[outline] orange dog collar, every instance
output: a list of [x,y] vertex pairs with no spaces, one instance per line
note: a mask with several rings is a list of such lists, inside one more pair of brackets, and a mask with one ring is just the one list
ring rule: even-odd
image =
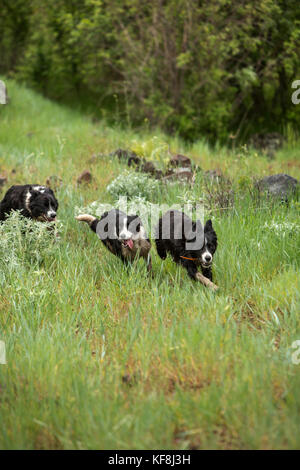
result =
[[189,260],[196,261],[199,259],[197,258],[190,258],[182,256],[179,257],[181,258]]

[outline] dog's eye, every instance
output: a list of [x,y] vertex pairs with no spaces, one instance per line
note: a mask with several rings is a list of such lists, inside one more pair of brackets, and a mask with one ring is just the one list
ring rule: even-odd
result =
[[44,204],[45,207],[48,207],[49,203],[48,205],[48,201],[45,201]]

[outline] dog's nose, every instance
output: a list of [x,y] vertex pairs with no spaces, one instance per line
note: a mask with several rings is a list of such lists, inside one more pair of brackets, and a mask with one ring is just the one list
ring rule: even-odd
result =
[[56,212],[50,212],[49,216],[52,218],[55,218],[56,216]]
[[205,261],[208,262],[210,262],[212,258],[212,256],[210,255],[206,255],[205,257]]

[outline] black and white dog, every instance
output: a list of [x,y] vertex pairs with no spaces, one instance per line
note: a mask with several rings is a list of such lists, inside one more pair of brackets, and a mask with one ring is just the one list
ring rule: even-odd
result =
[[0,221],[4,221],[9,215],[12,210],[20,210],[23,216],[29,218],[44,222],[53,222],[56,218],[58,206],[58,202],[54,195],[53,191],[51,189],[41,185],[32,185],[29,184],[25,185],[14,185],[7,191],[3,199],[0,203]]
[[148,272],[152,269],[150,253],[151,245],[150,241],[143,226],[141,219],[136,215],[127,215],[123,212],[117,209],[113,209],[108,212],[106,212],[98,219],[91,215],[87,214],[83,214],[76,217],[77,220],[87,222],[92,230],[97,234],[100,239],[109,251],[120,258],[126,263],[133,260],[137,256],[144,258],[147,264]]
[[200,266],[203,275],[212,281],[212,266],[213,256],[217,248],[217,235],[213,228],[211,220],[206,221],[204,229],[200,221],[193,222],[187,215],[182,212],[174,210],[166,212],[159,220],[155,233],[155,241],[158,254],[164,260],[169,252],[174,261],[187,269],[189,277],[196,280],[197,266]]

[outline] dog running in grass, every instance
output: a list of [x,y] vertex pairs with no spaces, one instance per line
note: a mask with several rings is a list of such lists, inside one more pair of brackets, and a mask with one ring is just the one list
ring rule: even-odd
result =
[[[174,210],[166,212],[160,219],[155,231],[155,241],[158,253],[161,259],[165,259],[168,253],[170,253],[174,261],[186,268],[190,279],[202,281],[197,270],[198,266],[200,266],[203,276],[212,282],[212,267],[213,257],[217,247],[217,235],[213,228],[211,220],[206,221],[204,229],[200,221],[193,222],[187,215],[182,212]],[[206,283],[211,287],[210,283]]]
[[97,234],[100,239],[109,251],[120,258],[125,263],[132,262],[137,256],[144,258],[147,264],[147,270],[150,272],[152,268],[150,252],[151,244],[140,218],[136,215],[127,215],[123,212],[117,209],[113,209],[108,212],[106,212],[98,219],[88,214],[83,214],[76,217],[77,220],[87,222],[92,230]]
[[50,188],[36,184],[27,184],[25,185],[14,185],[7,191],[3,199],[0,203],[0,221],[4,221],[9,215],[12,210],[20,210],[22,215],[27,218],[29,218],[43,222],[55,222],[58,208],[58,202],[53,192]]

